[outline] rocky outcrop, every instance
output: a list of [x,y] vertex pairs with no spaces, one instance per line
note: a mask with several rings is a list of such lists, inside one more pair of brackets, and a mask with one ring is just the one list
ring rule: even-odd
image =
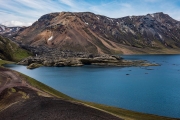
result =
[[157,66],[158,64],[153,63],[149,63],[146,61],[138,60],[134,61],[128,60],[124,60],[118,56],[112,55],[114,56],[106,55],[98,55],[100,56],[92,57],[66,57],[66,58],[51,56],[52,57],[44,56],[29,57],[19,62],[18,64],[25,65],[30,65],[27,67],[30,67],[35,68],[32,66],[38,67],[35,65],[39,65],[40,64],[44,66],[54,66],[58,67],[65,66],[75,66],[92,65],[109,66]]
[[31,63],[28,67],[27,65],[27,69],[33,69],[43,66],[42,64],[35,63]]

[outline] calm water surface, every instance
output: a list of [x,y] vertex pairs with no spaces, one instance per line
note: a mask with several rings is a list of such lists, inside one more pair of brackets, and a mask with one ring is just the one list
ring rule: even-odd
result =
[[126,59],[143,60],[148,60],[148,61],[161,64],[161,66],[145,67],[102,67],[94,66],[72,67],[43,67],[32,70],[28,70],[25,66],[17,65],[5,65],[9,68],[18,71],[34,78],[74,98],[87,101],[94,102],[127,109],[140,112],[172,117],[180,118],[180,55],[137,55],[135,56],[122,56]]

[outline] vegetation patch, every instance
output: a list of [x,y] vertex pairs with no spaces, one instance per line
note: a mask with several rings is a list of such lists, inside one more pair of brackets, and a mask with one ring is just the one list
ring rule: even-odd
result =
[[94,103],[88,102],[82,102],[86,104],[94,107],[104,111],[108,111],[107,112],[120,117],[121,118],[125,119],[142,120],[176,120],[175,118],[171,118],[160,116],[148,114],[136,112],[132,111],[119,108],[108,106]]
[[15,62],[13,62],[4,60],[0,60],[0,66],[1,66],[5,64],[11,64]]
[[17,91],[15,90],[17,89],[11,88],[11,92],[13,92],[13,93]]
[[13,61],[17,62],[31,55],[31,53],[26,50],[25,50],[21,48],[14,42],[8,39],[1,36],[0,37],[0,57],[1,59]]
[[20,73],[20,77],[22,77],[31,85],[39,89],[44,91],[44,92],[48,93],[53,96],[57,96],[56,97],[65,99],[70,100],[74,100],[74,99],[56,90],[40,82],[35,80],[36,79],[31,78],[28,76],[21,74]]
[[19,94],[21,94],[23,99],[28,99],[29,98],[29,94],[28,96],[25,92],[21,91],[18,91]]

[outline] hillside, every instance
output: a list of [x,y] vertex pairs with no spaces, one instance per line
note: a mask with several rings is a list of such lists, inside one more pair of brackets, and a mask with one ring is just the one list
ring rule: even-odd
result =
[[149,14],[142,16],[129,16],[121,18],[111,18],[104,16],[88,12],[70,13],[72,12],[61,12],[59,13],[52,13],[44,15],[40,18],[31,26],[23,29],[18,32],[14,37],[17,41],[23,45],[28,45],[39,48],[44,47],[53,49],[68,50],[79,52],[97,53],[102,54],[106,53],[111,54],[127,54],[148,53],[152,53],[156,54],[163,53],[179,53],[180,47],[180,22],[175,20],[168,15],[161,12],[159,13]]
[[0,24],[0,35],[4,35],[11,36],[17,33],[22,27],[8,27]]
[[22,60],[24,58],[28,57],[30,54],[31,53],[19,47],[20,46],[10,40],[1,36],[0,37],[0,59],[8,60],[13,61],[17,61],[15,62]]

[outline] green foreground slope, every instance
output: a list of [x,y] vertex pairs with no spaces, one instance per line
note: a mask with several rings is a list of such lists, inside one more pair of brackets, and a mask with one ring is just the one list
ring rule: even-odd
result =
[[10,40],[1,36],[0,37],[0,59],[8,60],[18,62],[16,61],[20,61],[22,59],[27,57],[31,55],[31,53],[19,47],[17,44]]

